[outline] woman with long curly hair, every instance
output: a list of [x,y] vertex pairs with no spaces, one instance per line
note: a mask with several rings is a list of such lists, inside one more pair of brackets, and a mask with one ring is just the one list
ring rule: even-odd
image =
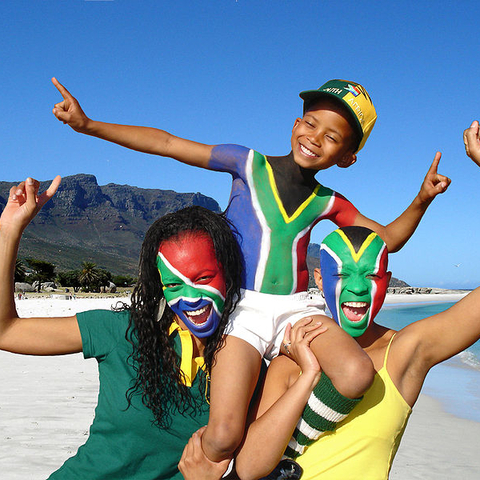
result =
[[96,358],[99,366],[100,390],[94,419],[87,442],[49,478],[54,479],[167,479],[182,478],[177,466],[184,447],[192,433],[208,422],[209,400],[209,373],[215,361],[216,353],[222,345],[224,328],[239,296],[241,273],[241,258],[231,229],[223,217],[200,207],[190,207],[158,219],[148,231],[142,246],[138,281],[131,298],[131,306],[124,305],[114,311],[95,310],[61,318],[19,318],[14,303],[13,269],[23,231],[43,206],[55,193],[60,183],[58,176],[44,194],[38,195],[39,183],[31,178],[11,189],[8,202],[0,218],[0,349],[16,353],[35,355],[55,355],[82,352],[86,358]]

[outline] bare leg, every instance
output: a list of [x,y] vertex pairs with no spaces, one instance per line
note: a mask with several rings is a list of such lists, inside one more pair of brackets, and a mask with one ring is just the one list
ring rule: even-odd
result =
[[227,336],[225,346],[217,353],[217,361],[213,368],[211,377],[210,412],[208,426],[202,437],[202,448],[209,459],[216,462],[231,457],[242,440],[250,401],[258,378],[261,364],[261,356],[255,348],[245,341],[233,336]]
[[[323,316],[318,318],[325,326],[328,326],[328,331],[315,338],[311,344],[311,348],[318,360],[322,369],[330,379],[337,390],[345,397],[353,399],[362,396],[371,385],[375,374],[371,360],[355,340],[338,326],[332,319]],[[316,322],[317,317],[313,317]]]

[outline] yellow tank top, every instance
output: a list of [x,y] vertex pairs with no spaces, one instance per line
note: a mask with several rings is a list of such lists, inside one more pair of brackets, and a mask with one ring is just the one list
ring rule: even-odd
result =
[[337,427],[336,431],[327,433],[309,447],[305,453],[296,460],[304,470],[302,480],[316,479],[327,480],[384,480],[388,478],[389,472],[411,412],[411,408],[402,397],[388,374],[386,367],[388,355],[393,338],[393,335],[386,350],[383,366],[375,376],[372,386],[346,419]]

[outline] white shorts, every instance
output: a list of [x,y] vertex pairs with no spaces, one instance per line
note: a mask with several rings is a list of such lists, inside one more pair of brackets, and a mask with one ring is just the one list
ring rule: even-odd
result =
[[283,339],[285,328],[288,323],[294,324],[303,318],[313,315],[325,315],[325,303],[323,297],[319,295],[312,295],[307,292],[301,292],[290,295],[279,295],[262,293],[249,290],[242,290],[241,298],[235,310],[231,315],[226,330],[226,334],[241,338],[258,350],[261,355],[270,360],[279,354],[281,344]]

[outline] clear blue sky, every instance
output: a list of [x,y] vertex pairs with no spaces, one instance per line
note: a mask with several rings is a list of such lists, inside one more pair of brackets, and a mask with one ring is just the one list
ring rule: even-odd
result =
[[[227,203],[231,177],[182,165],[172,160],[136,153],[72,131],[54,118],[50,111],[60,97],[49,79],[55,75],[79,100],[87,114],[97,120],[154,126],[203,143],[238,143],[272,155],[288,154],[291,128],[302,107],[299,91],[317,87],[332,77],[359,81],[369,90],[378,112],[378,121],[356,164],[347,170],[333,168],[317,176],[320,182],[344,194],[366,215],[384,224],[394,219],[415,196],[437,149],[443,152],[440,172],[452,177],[451,189],[433,203],[415,235],[402,251],[391,256],[390,265],[394,275],[413,285],[459,288],[476,287],[480,282],[479,169],[465,156],[461,132],[480,115],[479,87],[480,73],[480,4],[469,1],[339,2],[292,0],[190,0],[186,1],[136,0],[89,1],[77,0],[3,0],[0,5],[1,30],[0,81],[2,180],[17,181],[29,175],[43,180],[80,173],[95,174],[100,185],[115,183],[188,192],[198,191],[217,199],[223,208]],[[311,238],[318,243],[334,226],[323,221]]]

